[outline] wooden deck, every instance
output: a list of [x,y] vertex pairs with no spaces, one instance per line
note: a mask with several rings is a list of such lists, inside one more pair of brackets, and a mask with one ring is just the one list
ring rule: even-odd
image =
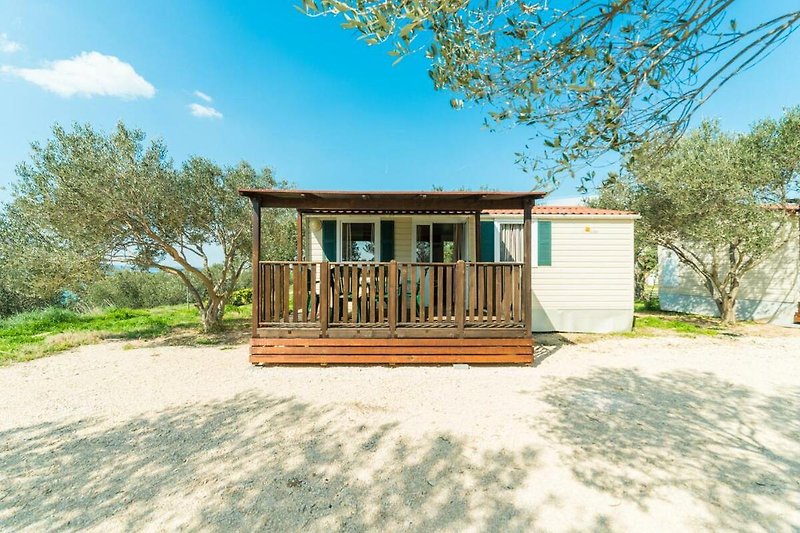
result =
[[293,363],[300,364],[369,364],[373,363],[394,364],[410,363],[415,364],[485,363],[532,363],[532,346],[529,337],[492,339],[480,338],[459,338],[453,339],[431,338],[351,338],[347,339],[333,338],[302,339],[298,338],[254,338],[252,342],[250,361],[254,363],[279,364]]
[[528,319],[530,306],[522,263],[399,263],[263,262],[259,263],[254,295],[255,317],[250,362],[263,364],[378,363],[390,364],[509,363],[532,363],[533,346]]

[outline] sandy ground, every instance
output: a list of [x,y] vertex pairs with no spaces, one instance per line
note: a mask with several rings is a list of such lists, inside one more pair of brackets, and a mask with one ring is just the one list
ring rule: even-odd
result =
[[121,343],[109,343],[0,369],[0,530],[273,530],[623,531],[686,530],[794,531],[800,529],[800,335],[769,338],[692,338],[608,339],[586,344],[541,347],[537,367],[347,367],[259,368],[248,365],[246,348],[192,348],[151,345],[133,350]]

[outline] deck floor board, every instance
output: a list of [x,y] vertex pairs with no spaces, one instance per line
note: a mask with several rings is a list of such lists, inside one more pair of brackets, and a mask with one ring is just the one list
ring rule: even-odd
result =
[[256,364],[448,364],[459,363],[482,364],[533,364],[533,343],[531,338],[489,338],[470,339],[466,338],[450,339],[435,338],[427,339],[383,338],[376,339],[366,338],[343,339],[317,338],[260,338],[252,338],[250,353],[250,362]]

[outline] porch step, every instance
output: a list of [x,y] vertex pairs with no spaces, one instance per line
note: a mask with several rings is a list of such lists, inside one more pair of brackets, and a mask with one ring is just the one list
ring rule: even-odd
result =
[[447,364],[461,363],[476,364],[498,364],[515,363],[529,364],[533,362],[533,344],[531,338],[502,338],[416,339],[400,338],[374,339],[370,338],[340,339],[323,338],[313,339],[289,338],[252,338],[249,362],[256,364]]

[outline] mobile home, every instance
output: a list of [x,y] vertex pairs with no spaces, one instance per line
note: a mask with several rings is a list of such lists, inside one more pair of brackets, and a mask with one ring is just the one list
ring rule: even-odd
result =
[[[534,206],[545,194],[537,192],[365,192],[244,190],[254,204],[254,264],[259,265],[254,280],[254,311],[251,362],[418,362],[532,362],[532,332],[555,331],[609,332],[630,330],[633,319],[633,226],[636,214],[580,207]],[[295,208],[298,212],[298,261],[270,262],[260,258],[260,211],[266,207]]]

